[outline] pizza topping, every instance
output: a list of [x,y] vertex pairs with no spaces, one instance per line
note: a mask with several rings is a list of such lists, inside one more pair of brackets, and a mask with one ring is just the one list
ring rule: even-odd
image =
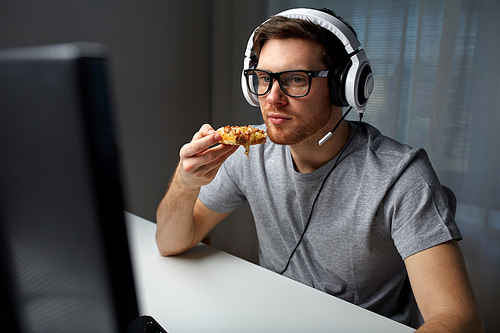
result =
[[245,153],[248,157],[249,147],[251,145],[260,144],[266,141],[267,134],[265,131],[249,126],[230,126],[228,125],[217,130],[221,137],[220,143],[230,145],[243,145],[245,148]]

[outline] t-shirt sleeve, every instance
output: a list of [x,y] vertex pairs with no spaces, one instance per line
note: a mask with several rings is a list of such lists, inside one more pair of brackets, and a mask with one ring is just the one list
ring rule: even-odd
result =
[[224,213],[235,211],[246,202],[246,199],[237,183],[235,178],[230,175],[231,166],[235,162],[232,155],[221,167],[213,181],[207,185],[202,187],[198,197],[204,205],[215,212]]
[[402,162],[398,171],[393,175],[394,181],[386,197],[386,214],[390,215],[392,236],[395,245],[403,259],[418,252],[453,239],[461,239],[461,235],[441,185],[424,150],[416,150],[409,154],[407,160]]

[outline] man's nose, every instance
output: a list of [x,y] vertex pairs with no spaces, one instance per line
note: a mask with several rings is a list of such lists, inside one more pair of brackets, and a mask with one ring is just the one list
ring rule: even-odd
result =
[[269,104],[285,104],[287,100],[287,96],[282,90],[280,86],[278,80],[274,79],[270,90],[266,96],[266,99]]

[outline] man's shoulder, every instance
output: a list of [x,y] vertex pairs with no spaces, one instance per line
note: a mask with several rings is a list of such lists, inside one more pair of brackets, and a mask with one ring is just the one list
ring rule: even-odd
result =
[[389,173],[396,175],[402,172],[411,165],[420,170],[429,168],[430,165],[427,154],[423,148],[414,148],[382,134],[378,129],[371,125],[366,123],[361,123],[359,131],[357,153],[358,163],[363,165],[369,169],[378,170],[383,173]]
[[396,140],[381,133],[377,128],[370,124],[366,123],[361,123],[362,131],[365,136],[366,143],[372,151],[376,152],[382,155],[389,155],[397,157],[398,156],[400,157],[407,154],[414,149],[407,144],[402,143]]

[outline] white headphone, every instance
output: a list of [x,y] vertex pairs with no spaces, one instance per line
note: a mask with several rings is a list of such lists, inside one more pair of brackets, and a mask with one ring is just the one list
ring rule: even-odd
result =
[[[374,80],[370,64],[363,49],[358,49],[361,45],[354,33],[345,24],[335,17],[324,12],[318,10],[302,8],[297,8],[284,11],[275,15],[311,21],[332,32],[344,45],[350,60],[340,70],[336,70],[333,74],[332,81],[336,84],[331,84],[332,89],[340,90],[330,95],[338,96],[338,100],[334,100],[331,102],[337,106],[351,106],[361,113],[365,110],[368,99],[373,90]],[[257,65],[257,58],[253,46],[253,39],[256,29],[249,38],[245,53],[243,70],[253,68]],[[259,106],[258,96],[252,94],[248,89],[245,76],[242,72],[241,82],[243,93],[249,104],[253,106]]]

